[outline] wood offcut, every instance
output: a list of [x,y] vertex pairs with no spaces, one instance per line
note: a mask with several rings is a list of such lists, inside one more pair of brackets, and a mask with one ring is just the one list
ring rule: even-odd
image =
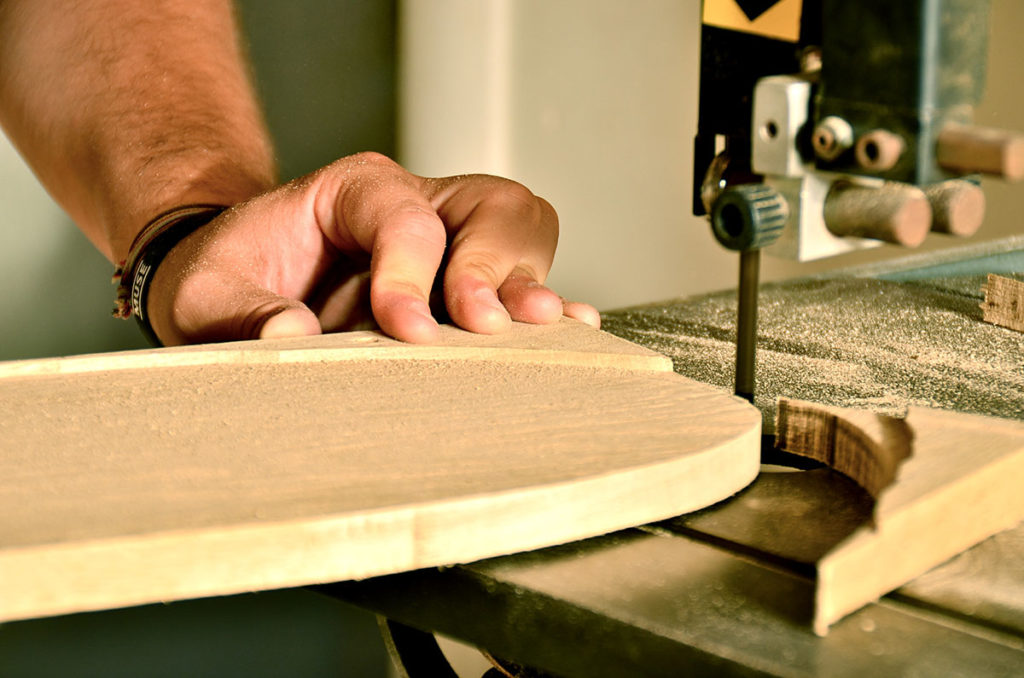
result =
[[865,410],[829,408],[817,404],[781,398],[777,406],[776,425],[776,447],[783,450],[819,461],[850,477],[875,498],[895,480],[899,467],[911,454],[913,434],[903,419]]
[[984,301],[981,305],[984,321],[1024,333],[1024,282],[1017,280],[989,273],[987,277],[987,282],[982,289],[985,295]]
[[[779,445],[792,444],[788,451],[811,456],[852,470],[851,477],[877,487],[894,459],[904,456],[889,487],[879,487],[871,524],[861,526],[817,561],[813,630],[823,636],[832,623],[988,537],[1017,524],[1024,515],[1024,422],[910,406],[903,427],[867,412],[782,400],[779,404]],[[865,455],[864,463],[850,462],[849,455]],[[909,457],[902,451],[911,439]]]

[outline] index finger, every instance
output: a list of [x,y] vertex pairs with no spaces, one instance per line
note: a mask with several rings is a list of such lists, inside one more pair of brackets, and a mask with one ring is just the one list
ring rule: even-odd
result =
[[429,312],[429,295],[446,247],[446,232],[440,218],[422,191],[418,179],[384,156],[362,154],[331,166],[336,175],[325,180],[335,185],[326,189],[326,194],[334,197],[329,219],[321,226],[329,239],[342,251],[357,249],[370,254],[370,300],[374,317],[384,332],[401,340],[421,343],[437,340],[440,328]]
[[497,333],[508,329],[511,320],[539,323],[555,322],[562,316],[562,303],[559,297],[542,285],[553,260],[558,234],[557,215],[549,203],[516,182],[487,176],[457,178],[437,194],[438,212],[452,233],[452,244],[444,280],[446,304],[453,320],[461,326],[476,332]]

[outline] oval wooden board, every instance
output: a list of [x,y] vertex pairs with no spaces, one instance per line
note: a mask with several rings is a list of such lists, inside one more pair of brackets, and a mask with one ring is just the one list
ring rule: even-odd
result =
[[443,346],[414,348],[369,332],[270,342],[253,342],[0,364],[0,620],[342,580],[467,561],[570,541],[695,510],[727,497],[748,484],[758,472],[760,416],[755,409],[719,391],[676,375],[665,358],[575,322],[549,327],[516,326],[512,334],[494,338],[447,329]]

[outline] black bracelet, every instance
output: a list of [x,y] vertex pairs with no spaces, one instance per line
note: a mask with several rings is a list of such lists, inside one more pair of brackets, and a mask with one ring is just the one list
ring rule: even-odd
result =
[[156,336],[146,314],[146,304],[147,294],[156,268],[171,249],[187,236],[208,223],[225,211],[227,206],[201,204],[178,207],[163,213],[152,220],[137,235],[130,248],[128,256],[115,270],[113,281],[117,286],[117,293],[113,315],[118,318],[126,319],[134,315],[143,333],[154,346],[162,344]]

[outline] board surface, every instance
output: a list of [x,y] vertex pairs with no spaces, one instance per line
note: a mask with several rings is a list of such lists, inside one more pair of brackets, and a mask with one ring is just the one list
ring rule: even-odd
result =
[[0,364],[0,621],[185,598],[342,580],[461,562],[560,543],[695,510],[729,496],[749,483],[758,472],[760,416],[755,409],[720,391],[673,374],[669,359],[568,320],[548,328],[517,325],[509,335],[486,337],[448,329],[442,346],[408,346],[371,332]]

